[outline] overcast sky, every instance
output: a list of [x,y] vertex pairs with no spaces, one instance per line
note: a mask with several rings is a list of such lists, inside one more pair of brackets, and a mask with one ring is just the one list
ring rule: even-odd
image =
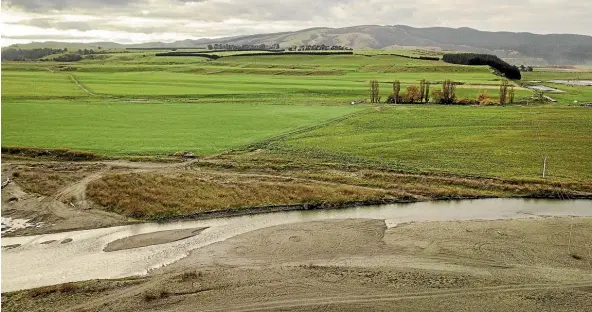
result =
[[338,27],[373,24],[382,25],[402,24],[417,27],[443,26],[450,27],[468,27],[490,31],[524,31],[536,33],[571,33],[592,35],[591,0],[368,0],[364,1],[350,0],[101,0],[2,0],[1,28],[2,45],[35,41],[111,41],[123,43],[135,43],[153,41],[167,41],[287,31],[323,26]]

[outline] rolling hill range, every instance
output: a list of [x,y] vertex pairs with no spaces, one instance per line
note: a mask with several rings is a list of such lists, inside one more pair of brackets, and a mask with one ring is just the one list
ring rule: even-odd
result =
[[[295,45],[343,45],[358,49],[396,49],[414,47],[420,47],[438,50],[461,51],[488,53],[510,60],[514,63],[532,63],[532,65],[551,64],[592,64],[592,36],[569,34],[555,34],[543,35],[528,33],[498,32],[488,32],[467,28],[447,28],[443,27],[417,28],[402,25],[390,26],[365,25],[341,28],[314,28],[291,32],[275,33],[213,39],[185,40],[169,43],[156,42],[132,45],[126,45],[104,42],[88,45],[109,48],[140,47],[148,48],[193,47],[202,47],[210,43],[247,44],[266,44],[279,43],[282,48]],[[45,46],[63,47],[65,43],[45,43]],[[33,43],[19,47],[38,47],[44,45],[39,43]]]

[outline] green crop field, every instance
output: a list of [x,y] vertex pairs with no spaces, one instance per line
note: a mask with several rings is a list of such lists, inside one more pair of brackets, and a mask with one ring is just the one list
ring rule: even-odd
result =
[[302,127],[311,125],[360,110],[353,107],[302,106],[272,105],[139,103],[120,103],[108,101],[92,101],[88,102],[68,101],[25,101],[16,103],[4,103],[2,114],[2,146],[28,146],[48,148],[66,148],[80,150],[86,150],[108,155],[164,155],[177,151],[191,151],[201,155],[213,154],[230,148],[247,144]]
[[[592,101],[592,88],[556,86],[568,92],[556,96],[560,103],[531,106],[491,107],[424,105],[384,106],[379,110],[371,104],[349,105],[353,101],[369,99],[369,81],[375,79],[380,82],[380,95],[384,101],[391,92],[394,79],[401,81],[402,92],[422,79],[430,81],[432,91],[440,88],[443,80],[450,79],[463,84],[457,87],[457,96],[474,99],[483,92],[495,100],[498,96],[500,79],[486,66],[459,66],[437,61],[418,60],[390,55],[376,55],[386,51],[358,51],[353,55],[277,55],[243,56],[226,53],[218,60],[196,57],[157,57],[154,50],[130,52],[87,56],[83,61],[73,63],[37,62],[2,64],[2,146],[21,146],[86,150],[108,155],[163,155],[185,150],[204,155],[218,153],[309,126],[324,125],[320,128],[289,137],[284,143],[272,143],[278,148],[316,152],[390,164],[396,168],[508,177],[537,177],[544,154],[549,156],[552,176],[561,179],[587,179],[591,177],[590,164],[592,109],[574,107],[574,101]],[[525,80],[589,77],[589,73],[535,72],[525,74]],[[533,92],[516,84],[516,99],[529,98]],[[420,51],[397,51],[390,51],[409,56],[425,55]],[[324,123],[355,112],[360,113],[339,122]]]

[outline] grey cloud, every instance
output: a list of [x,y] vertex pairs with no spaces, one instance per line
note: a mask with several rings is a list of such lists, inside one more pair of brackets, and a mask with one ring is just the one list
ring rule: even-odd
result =
[[[90,30],[107,30],[133,33],[158,34],[173,32],[193,36],[227,36],[283,30],[296,30],[315,26],[338,27],[366,24],[406,24],[417,27],[439,26],[454,27],[470,27],[483,30],[497,31],[527,31],[539,33],[566,32],[592,34],[592,20],[586,17],[590,13],[589,0],[482,0],[456,0],[452,2],[436,0],[220,0],[49,0],[2,0],[2,4],[21,11],[43,15],[48,19],[36,18],[20,23],[43,28]],[[90,15],[99,19],[82,22],[65,22],[61,14]],[[153,23],[125,23],[127,17],[155,19]]]
[[29,35],[7,35],[3,34],[2,37],[8,39],[26,39],[35,41],[58,40],[92,40],[96,38],[89,36],[75,36],[66,34],[62,35],[45,35],[41,34]]
[[67,30],[71,29],[83,31],[87,31],[97,29],[89,24],[90,23],[79,21],[63,21],[57,18],[34,18],[32,19],[23,21],[19,24],[37,27],[46,29],[51,28],[61,30]]
[[143,2],[143,0],[2,0],[2,6],[21,9],[27,12],[45,13],[51,10],[64,11],[73,11],[81,9],[97,9],[115,7],[124,7]]

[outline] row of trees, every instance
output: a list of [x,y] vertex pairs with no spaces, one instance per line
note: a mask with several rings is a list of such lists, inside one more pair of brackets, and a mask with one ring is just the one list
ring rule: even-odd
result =
[[9,48],[5,48],[7,49],[2,49],[1,58],[2,61],[18,61],[39,60],[39,59],[49,55],[63,53],[69,51],[66,49],[55,49],[49,48],[29,49]]
[[496,70],[499,74],[509,79],[516,80],[521,80],[521,73],[518,67],[509,64],[498,57],[494,55],[485,54],[467,53],[453,53],[451,54],[443,54],[443,61],[450,63],[464,65],[487,65],[491,67]]
[[280,48],[279,44],[275,43],[270,45],[264,44],[253,45],[245,44],[241,45],[227,44],[211,44],[207,46],[208,50],[228,50],[232,51],[257,50],[279,50]]
[[[471,104],[492,105],[499,104],[504,105],[509,104],[513,104],[515,96],[514,87],[508,80],[504,79],[500,85],[499,101],[495,101],[489,97],[485,92],[478,95],[477,99],[463,98],[457,98],[456,93],[456,89],[457,83],[451,80],[446,80],[442,82],[442,89],[434,90],[430,93],[430,88],[432,84],[424,79],[419,82],[419,86],[415,85],[409,85],[405,93],[401,94],[401,83],[397,80],[392,83],[392,92],[388,97],[386,102],[390,104],[403,104],[426,103],[443,104],[447,105],[454,104],[459,104],[464,105]],[[370,103],[380,103],[380,86],[378,80],[372,80],[370,83]]]
[[[30,49],[10,48],[2,49],[1,58],[2,61],[25,61],[40,60],[47,56],[55,54],[63,54],[54,58],[55,61],[78,61],[82,59],[81,55],[89,55],[101,53],[105,53],[100,51],[95,51],[92,49],[80,49],[73,53],[69,53],[67,48],[62,49],[44,48]],[[97,48],[101,50],[102,46]]]
[[54,61],[61,62],[74,62],[82,60],[82,56],[80,54],[76,53],[69,53],[61,55],[60,55],[53,58]]
[[322,45],[308,45],[292,46],[287,48],[288,51],[323,51],[348,50],[352,50],[354,49],[345,46],[335,45],[330,46],[328,45],[320,44]]

